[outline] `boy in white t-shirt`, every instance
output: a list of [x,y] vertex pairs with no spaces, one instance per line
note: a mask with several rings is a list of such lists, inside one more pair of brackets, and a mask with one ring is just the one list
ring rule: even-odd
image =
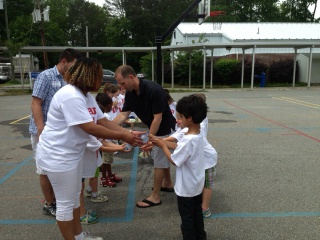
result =
[[[204,100],[194,95],[190,95],[179,100],[176,107],[177,113],[177,117],[180,118],[183,125],[188,128],[188,130],[176,145],[176,147],[172,146],[176,150],[171,154],[166,142],[162,139],[151,136],[151,141],[156,145],[162,148],[169,161],[176,166],[176,180],[174,189],[178,199],[178,207],[181,218],[181,228],[183,239],[206,239],[206,233],[204,229],[204,226],[201,203],[202,205],[202,194],[205,178],[205,161],[203,156],[204,154],[204,142],[203,135],[200,129],[200,123],[206,118],[207,112],[207,106]],[[176,144],[172,142],[169,144]]]

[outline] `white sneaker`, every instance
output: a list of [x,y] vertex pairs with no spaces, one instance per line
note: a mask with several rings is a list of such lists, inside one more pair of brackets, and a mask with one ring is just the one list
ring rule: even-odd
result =
[[[89,192],[86,188],[84,192],[84,197],[91,197],[92,195],[92,191]],[[97,193],[99,196],[101,193],[101,192],[99,189]]]
[[101,195],[97,195],[96,197],[91,196],[90,201],[95,203],[104,202],[108,201],[109,200],[107,196],[102,194],[99,194]]
[[92,236],[90,232],[87,231],[82,233],[84,233],[84,240],[103,240],[103,238],[102,237],[98,237]]

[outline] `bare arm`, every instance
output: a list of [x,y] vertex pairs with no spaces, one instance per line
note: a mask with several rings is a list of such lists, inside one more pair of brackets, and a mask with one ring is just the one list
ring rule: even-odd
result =
[[159,114],[154,114],[154,118],[151,124],[150,129],[150,133],[154,135],[156,135],[157,132],[160,126],[162,119],[162,113],[157,113]]
[[[96,124],[92,121],[93,122],[90,122],[78,125],[82,130],[89,134],[99,138],[110,139],[120,139],[125,141],[129,143],[133,146],[141,146],[142,142],[141,138],[135,135],[123,128],[117,125],[114,124],[112,125],[118,127],[116,128],[110,128],[114,130],[111,130],[107,127],[98,125]],[[106,121],[111,122],[107,120],[106,118]]]
[[44,124],[42,109],[42,105],[41,107],[43,100],[41,99],[36,97],[32,97],[31,109],[33,117],[34,117],[35,123],[37,127],[37,135],[38,139],[39,137],[42,132],[44,128],[45,122]]
[[122,112],[119,114],[117,116],[114,120],[113,118],[113,122],[118,125],[120,125],[124,123],[128,118],[130,114],[130,111],[126,112]]

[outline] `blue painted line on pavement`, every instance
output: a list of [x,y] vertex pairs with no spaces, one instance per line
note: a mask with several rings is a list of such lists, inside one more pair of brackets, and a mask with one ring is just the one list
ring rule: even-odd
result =
[[5,176],[0,179],[0,184],[2,184],[3,183],[15,173],[19,170],[20,170],[20,168],[28,164],[28,163],[32,158],[33,160],[33,156],[29,156],[20,163],[6,174]]
[[259,132],[270,132],[270,128],[257,128],[256,130]]
[[99,218],[99,222],[103,223],[108,222],[125,222],[132,221],[134,212],[135,204],[135,197],[136,181],[138,165],[138,158],[139,148],[135,147],[133,155],[131,172],[130,176],[130,180],[128,188],[127,205],[125,214],[124,218]]

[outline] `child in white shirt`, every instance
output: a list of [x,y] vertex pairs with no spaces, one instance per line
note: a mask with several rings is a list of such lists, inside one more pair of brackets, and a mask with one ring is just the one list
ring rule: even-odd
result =
[[[188,130],[176,145],[174,152],[171,154],[166,142],[162,139],[151,136],[151,141],[156,145],[162,148],[170,162],[176,166],[176,180],[174,189],[178,199],[178,207],[181,218],[181,228],[183,239],[206,239],[206,233],[204,229],[204,226],[201,203],[202,205],[202,194],[205,178],[205,161],[203,156],[204,154],[204,142],[203,135],[200,129],[200,123],[206,118],[207,112],[207,106],[204,100],[194,95],[190,95],[179,100],[177,104],[177,118],[181,119],[182,124],[186,127],[188,127]],[[176,144],[172,142],[169,144]]]

